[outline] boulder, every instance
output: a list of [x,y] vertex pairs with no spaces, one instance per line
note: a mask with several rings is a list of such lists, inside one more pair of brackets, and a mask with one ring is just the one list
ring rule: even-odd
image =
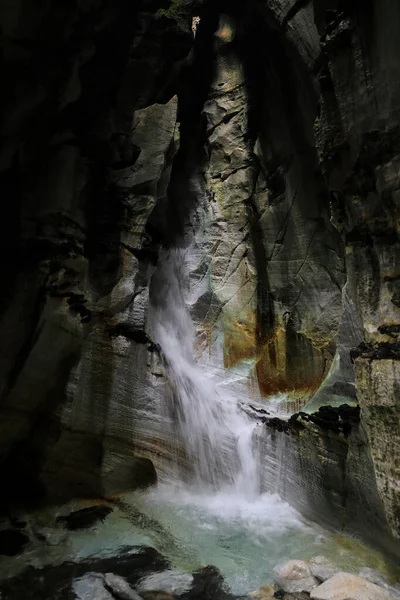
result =
[[395,600],[394,596],[389,592],[383,588],[374,584],[359,576],[344,572],[339,572],[316,588],[312,590],[310,596],[312,600]]
[[274,580],[281,589],[285,592],[292,593],[305,592],[309,592],[318,585],[318,581],[313,575],[307,562],[298,560],[291,560],[274,568],[272,573]]
[[340,570],[335,568],[333,564],[325,557],[321,556],[317,556],[312,558],[309,562],[311,572],[316,579],[320,582],[324,582],[330,578]]

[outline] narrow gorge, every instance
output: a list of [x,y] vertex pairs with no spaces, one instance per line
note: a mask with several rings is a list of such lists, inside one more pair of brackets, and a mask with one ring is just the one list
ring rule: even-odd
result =
[[[2,0],[0,7],[3,82],[1,98],[0,191],[4,208],[0,225],[3,262],[3,292],[0,299],[0,479],[0,598],[9,599],[231,600],[275,581],[277,598],[320,598],[313,589],[286,589],[272,567],[289,559],[308,561],[315,581],[313,560],[323,554],[341,570],[370,576],[392,599],[400,595],[400,266],[399,221],[400,183],[400,3],[396,0],[40,0]],[[269,600],[265,590],[254,597]]]

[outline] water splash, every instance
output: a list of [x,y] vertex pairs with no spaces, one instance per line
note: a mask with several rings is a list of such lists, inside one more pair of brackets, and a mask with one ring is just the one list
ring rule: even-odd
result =
[[162,252],[152,285],[153,289],[150,316],[152,339],[160,345],[165,359],[165,365],[169,380],[173,389],[177,434],[183,443],[195,475],[195,479],[199,487],[210,486],[215,489],[222,489],[228,486],[240,493],[255,497],[259,492],[259,482],[257,462],[253,449],[253,435],[256,424],[239,406],[239,399],[215,383],[212,379],[194,360],[194,328],[186,307],[184,295],[188,250],[173,249]]

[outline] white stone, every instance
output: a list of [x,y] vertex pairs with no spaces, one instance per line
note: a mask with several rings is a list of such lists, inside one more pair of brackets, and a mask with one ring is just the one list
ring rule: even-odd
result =
[[310,595],[311,600],[395,600],[394,596],[389,592],[383,588],[372,583],[356,575],[344,572],[341,572],[336,574],[331,578],[313,590]]
[[309,592],[318,585],[318,581],[313,576],[309,566],[305,561],[296,560],[292,560],[285,563],[274,568],[272,573],[274,580],[283,591],[291,593],[304,592]]

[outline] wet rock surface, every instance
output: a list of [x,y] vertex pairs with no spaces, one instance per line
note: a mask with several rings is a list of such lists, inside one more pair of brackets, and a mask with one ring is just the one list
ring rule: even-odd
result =
[[324,406],[319,408],[318,412],[310,414],[303,412],[301,412],[290,417],[290,423],[292,424],[296,423],[299,419],[313,423],[319,426],[323,431],[331,431],[338,434],[342,433],[346,436],[351,433],[352,427],[356,427],[360,422],[360,408],[347,405],[342,405],[339,407]]
[[[57,566],[48,565],[42,568],[29,567],[13,578],[0,582],[0,592],[4,598],[11,600],[19,600],[24,597],[34,600],[70,600],[74,598],[81,600],[171,600],[179,598],[183,600],[232,600],[236,597],[230,594],[218,569],[211,566],[205,567],[192,574],[175,572],[165,570],[170,568],[169,562],[153,548],[136,546],[123,548],[113,556],[102,558],[89,558],[81,561],[65,562]],[[146,581],[150,589],[146,589]],[[155,587],[150,586],[151,581]],[[169,578],[168,573],[173,574]]]
[[133,586],[147,573],[159,571],[168,567],[168,561],[152,548],[138,547],[125,547],[118,555],[107,558],[89,559],[77,562],[66,562],[58,566],[46,566],[41,569],[29,567],[18,576],[0,583],[0,590],[4,597],[13,600],[18,600],[24,597],[34,600],[42,598],[43,600],[71,598],[72,586],[76,587],[74,582],[78,581],[78,593],[85,597],[85,590],[88,584],[93,591],[94,597],[98,590],[105,597],[115,597],[106,588],[106,580],[102,575],[110,573],[124,578],[129,585]]
[[102,522],[113,510],[113,508],[108,506],[91,506],[93,507],[84,508],[70,513],[69,515],[57,517],[57,522],[65,524],[66,528],[70,530],[76,530],[89,528],[99,522]]

